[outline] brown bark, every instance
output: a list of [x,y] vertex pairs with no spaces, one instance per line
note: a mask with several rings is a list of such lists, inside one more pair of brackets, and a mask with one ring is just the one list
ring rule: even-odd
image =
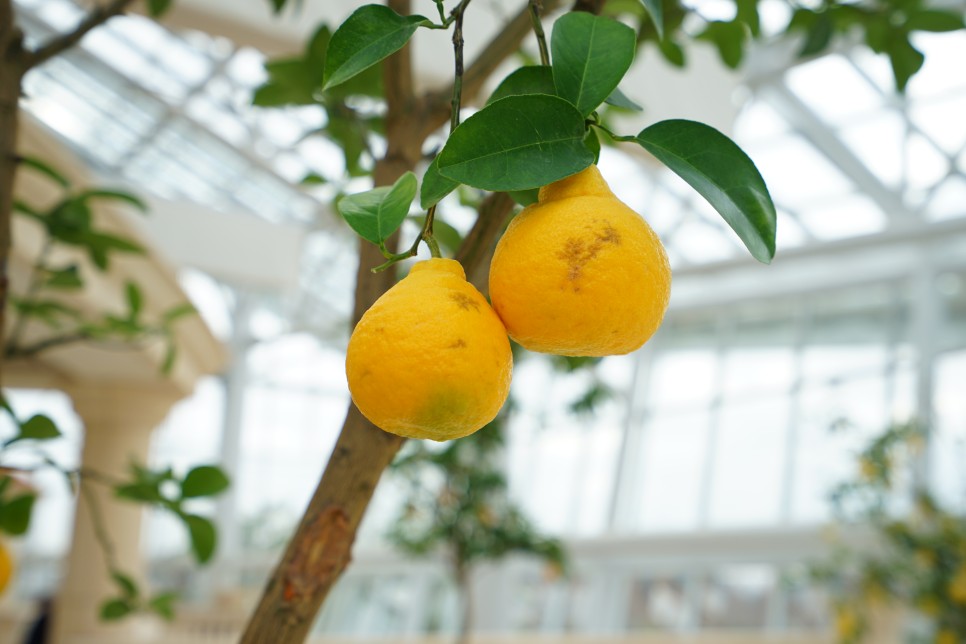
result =
[[[18,126],[18,104],[21,88],[21,81],[25,70],[22,32],[14,24],[11,0],[0,0],[0,338],[4,337],[8,283],[8,263],[11,245],[11,218],[13,203],[13,188],[17,164],[16,145]],[[0,351],[0,382],[2,382],[3,356]]]
[[[351,404],[341,434],[311,501],[280,562],[274,570],[241,639],[241,644],[295,643],[305,641],[324,600],[350,560],[350,551],[360,522],[381,475],[404,440],[376,428]],[[419,163],[423,140],[449,119],[449,94],[432,94],[418,101],[413,93],[410,54],[408,45],[382,63],[387,105],[386,129],[387,153],[374,170],[375,185],[387,185]],[[514,203],[505,195],[495,194],[485,200],[477,222],[458,255],[470,279],[480,287],[486,281],[486,268],[495,242]],[[479,92],[487,76],[508,56],[517,50],[529,29],[529,16],[525,9],[523,26],[517,17],[466,71],[463,87],[464,96],[471,97]],[[384,261],[376,246],[363,242],[360,247],[360,263],[357,276],[354,322],[395,282],[393,270],[373,275],[369,269]],[[409,0],[389,0],[389,6],[401,14],[409,13]],[[548,0],[545,5],[555,6],[559,0]]]

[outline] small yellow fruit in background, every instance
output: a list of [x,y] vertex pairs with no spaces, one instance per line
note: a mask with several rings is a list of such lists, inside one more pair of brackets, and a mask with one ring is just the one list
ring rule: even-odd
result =
[[489,283],[490,299],[512,338],[529,350],[569,356],[600,356],[626,354],[639,348],[654,334],[662,320],[669,301],[671,275],[667,255],[658,237],[643,218],[617,199],[594,165],[584,171],[540,189],[538,203],[527,207],[512,221],[496,248],[490,269]]
[[440,441],[458,438],[473,433],[494,419],[508,395],[512,369],[512,356],[505,328],[482,294],[466,281],[462,266],[454,260],[431,259],[414,265],[409,275],[390,289],[365,313],[353,332],[347,350],[346,371],[352,399],[362,414],[374,424],[387,432],[410,438],[426,438]]
[[949,595],[953,602],[962,605],[966,605],[966,563],[960,566],[955,575],[949,583]]
[[0,594],[1,596],[8,585],[13,573],[13,561],[10,553],[3,541],[0,541]]

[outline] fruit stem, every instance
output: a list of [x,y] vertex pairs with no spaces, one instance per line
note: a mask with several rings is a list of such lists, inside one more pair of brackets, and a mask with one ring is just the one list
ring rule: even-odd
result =
[[604,125],[595,121],[587,123],[606,133],[612,140],[619,142],[637,142],[637,137],[630,135],[619,135],[614,133]]
[[531,20],[538,45],[540,56],[541,64],[545,66],[550,66],[550,57],[545,35],[540,16],[542,5],[541,0],[529,0],[529,5]]

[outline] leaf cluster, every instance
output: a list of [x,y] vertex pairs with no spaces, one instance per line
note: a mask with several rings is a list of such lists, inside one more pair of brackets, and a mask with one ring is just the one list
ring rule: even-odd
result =
[[[38,158],[20,158],[21,165],[46,177],[63,191],[63,197],[45,211],[19,200],[14,200],[14,211],[38,222],[45,230],[47,239],[33,266],[31,282],[26,293],[9,296],[17,316],[5,349],[7,357],[27,357],[58,345],[84,341],[104,342],[119,341],[130,345],[158,338],[165,343],[166,351],[161,370],[167,374],[172,369],[176,355],[173,324],[196,310],[188,304],[177,305],[162,313],[157,320],[147,321],[143,315],[144,296],[136,282],[126,282],[124,297],[127,309],[124,314],[105,313],[97,317],[88,316],[64,299],[64,295],[80,291],[85,284],[80,265],[76,263],[53,264],[48,257],[55,246],[77,249],[88,255],[93,265],[102,272],[108,270],[115,254],[144,254],[144,249],[133,241],[108,233],[96,225],[93,209],[98,202],[107,201],[121,202],[145,213],[148,207],[137,197],[124,191],[101,189],[75,189],[64,175]],[[21,345],[21,334],[28,320],[38,321],[54,334],[32,344]]]
[[831,496],[836,516],[843,522],[872,529],[876,545],[860,551],[840,544],[829,560],[810,566],[810,577],[832,593],[840,615],[847,614],[849,629],[839,629],[840,643],[864,641],[867,612],[878,604],[893,602],[916,610],[935,632],[950,632],[960,639],[966,636],[966,515],[943,506],[924,486],[913,485],[910,493],[902,493],[902,484],[914,468],[928,437],[925,429],[913,423],[892,426],[872,440],[857,456],[858,476],[837,486]]
[[483,561],[495,561],[515,552],[536,556],[558,573],[566,572],[568,562],[562,543],[539,533],[509,497],[507,483],[500,467],[499,456],[503,447],[504,416],[499,418],[469,437],[446,443],[440,450],[421,441],[410,441],[390,467],[390,471],[408,482],[409,493],[401,513],[388,534],[389,540],[402,551],[415,556],[423,556],[439,551],[445,552],[454,574],[458,579],[473,564]]
[[117,498],[151,505],[170,512],[183,523],[189,535],[192,552],[197,562],[203,564],[208,562],[214,553],[216,545],[216,528],[209,519],[189,512],[185,504],[194,499],[217,496],[226,490],[229,485],[228,477],[219,467],[212,465],[197,466],[188,471],[182,479],[176,476],[172,469],[154,470],[132,463],[130,467],[130,478],[113,486]]

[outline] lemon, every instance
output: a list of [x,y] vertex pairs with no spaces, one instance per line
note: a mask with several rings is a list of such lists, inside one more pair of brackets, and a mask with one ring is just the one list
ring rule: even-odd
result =
[[353,332],[347,349],[346,372],[352,399],[362,414],[380,429],[405,437],[448,440],[473,433],[494,419],[507,398],[512,372],[512,355],[505,327],[481,293],[466,281],[462,266],[453,259],[431,259],[414,265],[408,275],[378,299],[363,316]]
[[571,356],[599,356],[625,354],[640,348],[655,332],[662,320],[669,301],[671,276],[667,255],[658,237],[643,218],[615,197],[595,165],[579,173],[541,188],[538,203],[528,206],[512,221],[497,246],[490,267],[489,290],[493,305],[512,338],[529,350]]
[[0,541],[0,596],[4,592],[12,576],[13,570],[13,561],[10,553],[3,541]]

